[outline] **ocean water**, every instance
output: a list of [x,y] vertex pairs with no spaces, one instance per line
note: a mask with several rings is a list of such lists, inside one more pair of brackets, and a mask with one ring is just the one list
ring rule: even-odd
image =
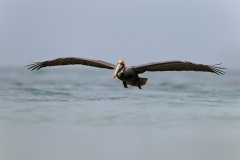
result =
[[72,66],[44,68],[38,71],[28,71],[24,66],[10,67],[0,66],[0,159],[5,160],[64,160],[68,159],[75,160],[157,160],[161,159],[166,160],[240,160],[240,70],[227,69],[225,75],[221,76],[209,73],[181,72],[165,72],[145,73],[140,76],[149,78],[148,83],[141,90],[135,87],[124,88],[121,81],[111,78],[113,71],[109,70],[79,66]]

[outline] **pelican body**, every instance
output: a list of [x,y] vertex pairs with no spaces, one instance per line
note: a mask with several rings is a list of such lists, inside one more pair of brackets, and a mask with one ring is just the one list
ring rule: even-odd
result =
[[136,86],[138,86],[139,89],[141,89],[141,85],[142,86],[146,84],[148,79],[147,78],[143,78],[139,77],[137,72],[135,71],[133,67],[126,65],[125,64],[123,60],[119,60],[114,73],[112,77],[113,79],[117,76],[122,82],[123,80],[123,84],[126,89],[127,87],[127,85]]
[[118,60],[118,62],[116,66],[114,64],[99,60],[96,60],[84,58],[70,57],[68,57],[64,58],[57,58],[57,59],[34,63],[26,66],[32,71],[33,70],[38,70],[44,67],[56,66],[63,65],[73,65],[77,64],[95,67],[115,70],[112,76],[113,80],[116,77],[123,82],[124,87],[127,88],[128,85],[133,86],[135,86],[141,89],[141,87],[147,83],[148,79],[149,78],[145,78],[139,77],[139,74],[143,73],[147,71],[153,72],[156,71],[190,71],[209,72],[221,75],[225,73],[222,67],[217,66],[221,64],[213,65],[206,65],[200,64],[184,61],[173,61],[157,62],[153,62],[141,65],[135,66],[130,66],[126,65],[124,61],[122,59]]

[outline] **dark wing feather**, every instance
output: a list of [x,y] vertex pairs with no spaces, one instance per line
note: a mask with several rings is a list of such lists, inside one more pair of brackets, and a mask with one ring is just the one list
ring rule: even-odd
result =
[[212,72],[217,74],[220,75],[226,73],[221,69],[226,69],[217,66],[221,64],[219,64],[211,66],[209,65],[198,64],[190,62],[184,61],[167,61],[163,62],[154,62],[133,67],[138,74],[143,73],[147,71],[193,71],[208,72]]
[[28,70],[38,70],[44,67],[56,66],[63,65],[73,65],[77,64],[89,66],[101,68],[112,69],[116,66],[110,63],[99,60],[88,59],[84,58],[71,57],[67,57],[65,58],[60,58],[52,60],[50,60],[42,62],[38,62],[25,66],[28,67]]

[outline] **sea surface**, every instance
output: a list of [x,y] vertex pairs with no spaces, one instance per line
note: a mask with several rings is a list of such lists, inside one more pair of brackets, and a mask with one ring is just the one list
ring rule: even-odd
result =
[[135,87],[124,88],[121,81],[111,78],[113,71],[95,68],[80,66],[50,67],[35,71],[29,71],[23,66],[0,66],[0,160],[7,160],[240,160],[240,70],[226,69],[226,74],[221,76],[211,73],[189,72],[165,72],[145,73],[140,76],[149,78],[148,83],[141,90]]

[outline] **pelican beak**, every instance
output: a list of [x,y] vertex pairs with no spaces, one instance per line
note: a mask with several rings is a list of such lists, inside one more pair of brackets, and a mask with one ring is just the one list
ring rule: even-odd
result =
[[112,76],[113,79],[116,77],[119,72],[123,69],[123,65],[121,63],[117,63],[119,64],[117,65],[115,71]]

